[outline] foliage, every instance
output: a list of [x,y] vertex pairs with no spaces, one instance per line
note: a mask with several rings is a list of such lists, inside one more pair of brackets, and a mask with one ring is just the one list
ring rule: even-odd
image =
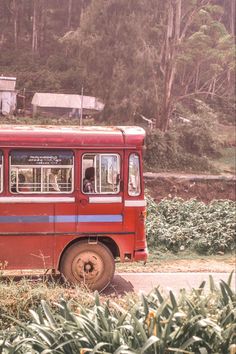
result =
[[179,143],[183,149],[185,151],[194,155],[201,156],[215,156],[219,155],[219,145],[216,138],[213,133],[213,129],[211,125],[207,122],[205,122],[199,119],[191,120],[191,124],[187,124],[180,126],[177,131],[179,135]]
[[213,136],[211,128],[199,120],[190,122],[190,124],[184,124],[178,125],[169,130],[168,132],[164,133],[159,130],[156,130],[148,132],[146,139],[145,163],[148,168],[161,169],[174,169],[204,171],[210,170],[212,168],[206,156],[217,156],[219,148],[217,143]]
[[235,203],[232,201],[213,201],[207,205],[194,199],[187,201],[176,198],[172,200],[163,200],[157,204],[152,198],[147,197],[148,204],[147,221],[146,225],[148,242],[149,247],[153,248],[164,247],[174,252],[186,249],[190,249],[196,251],[201,254],[215,254],[218,252],[233,252],[235,249],[234,235],[235,231]]
[[158,128],[165,131],[169,126],[171,113],[179,103],[186,104],[186,99],[192,102],[196,96],[205,102],[210,102],[216,111],[223,112],[219,117],[232,122],[231,106],[234,99],[234,43],[233,39],[234,29],[234,6],[228,1],[213,0],[209,2],[180,0],[174,1],[146,0],[85,0],[81,1],[69,0],[61,0],[58,7],[58,0],[39,0],[35,1],[23,0],[0,0],[0,45],[1,55],[0,59],[1,73],[5,76],[13,75],[17,77],[17,89],[22,90],[26,88],[28,96],[36,91],[79,93],[83,85],[86,95],[93,95],[104,100],[105,108],[100,116],[101,120],[111,124],[119,120],[119,123],[133,123],[135,116],[140,114],[156,120]]
[[41,300],[41,306],[34,310],[30,310],[31,320],[27,323],[10,318],[15,325],[0,332],[0,349],[3,354],[12,353],[90,353],[132,353],[137,354],[150,353],[163,354],[168,352],[195,353],[226,353],[234,342],[235,324],[235,314],[236,296],[231,287],[232,273],[227,283],[221,280],[219,288],[214,284],[214,280],[210,276],[210,291],[204,293],[205,282],[189,294],[183,290],[176,297],[171,290],[168,296],[163,296],[157,287],[148,295],[143,295],[138,299],[128,298],[128,303],[124,306],[118,305],[109,300],[103,303],[96,292],[93,307],[86,307],[75,301],[67,302],[63,299],[57,304],[57,312],[45,301]]

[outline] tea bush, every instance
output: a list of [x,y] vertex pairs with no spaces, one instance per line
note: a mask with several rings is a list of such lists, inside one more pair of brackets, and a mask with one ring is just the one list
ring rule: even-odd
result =
[[234,310],[236,305],[236,295],[231,287],[232,273],[227,282],[221,281],[218,288],[211,276],[210,281],[210,291],[204,292],[205,282],[188,294],[183,288],[177,297],[171,290],[166,297],[156,288],[148,295],[142,295],[138,298],[128,298],[128,302],[118,305],[110,300],[103,302],[96,292],[92,306],[88,307],[82,305],[78,302],[61,300],[57,305],[56,312],[47,301],[42,300],[41,305],[36,310],[30,309],[31,318],[30,322],[21,322],[12,318],[12,326],[0,332],[0,352],[4,354],[47,353],[59,354],[68,353],[74,353],[87,354],[91,353],[118,354],[162,354],[171,353],[202,354],[227,353],[234,346],[236,325],[236,314]]
[[168,200],[163,200],[158,204],[148,195],[147,200],[148,204],[146,228],[149,248],[157,248],[163,246],[169,250],[176,252],[182,249],[190,249],[196,251],[201,254],[214,254],[218,252],[229,252],[235,250],[235,243],[234,239],[235,227],[235,202],[227,200],[223,200],[213,201],[209,204],[205,204],[194,199],[185,201],[179,198]]

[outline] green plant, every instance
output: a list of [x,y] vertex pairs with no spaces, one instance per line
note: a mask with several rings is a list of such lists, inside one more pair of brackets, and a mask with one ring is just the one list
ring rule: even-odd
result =
[[235,341],[236,317],[234,309],[236,304],[236,295],[231,288],[232,272],[227,283],[222,281],[218,287],[210,276],[210,291],[204,292],[206,281],[190,293],[182,289],[177,297],[171,290],[167,296],[163,296],[157,287],[148,295],[142,295],[138,299],[128,298],[128,304],[122,306],[109,300],[104,303],[96,292],[91,308],[85,307],[75,301],[66,301],[62,298],[54,310],[44,299],[36,310],[30,310],[31,320],[27,323],[10,318],[12,322],[12,326],[0,332],[0,351],[5,354],[24,353],[52,353],[56,354],[71,353],[105,353],[136,354],[197,353],[226,353]]
[[177,252],[182,248],[195,250],[201,254],[215,254],[218,252],[227,252],[234,251],[235,247],[234,237],[235,227],[235,202],[226,200],[213,201],[207,205],[194,199],[185,201],[179,198],[171,200],[163,200],[157,204],[151,197],[147,196],[148,207],[147,212],[147,219],[146,226],[148,242],[149,247],[156,248],[163,246],[170,250]]

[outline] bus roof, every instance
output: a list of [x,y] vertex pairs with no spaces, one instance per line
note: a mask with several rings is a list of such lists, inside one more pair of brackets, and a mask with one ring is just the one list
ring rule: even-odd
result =
[[58,148],[73,147],[135,147],[142,146],[144,142],[145,133],[144,129],[136,126],[118,126],[114,127],[92,126],[86,126],[82,127],[74,126],[56,126],[12,125],[0,125],[0,147],[28,147],[43,148],[54,147]]

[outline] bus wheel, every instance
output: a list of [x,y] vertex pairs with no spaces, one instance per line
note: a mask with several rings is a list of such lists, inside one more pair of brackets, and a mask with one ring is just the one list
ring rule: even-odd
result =
[[112,279],[114,274],[115,269],[115,265],[114,258],[110,250],[106,246],[101,243],[91,244],[85,241],[81,241],[69,247],[65,252],[62,257],[60,265],[60,271],[68,281],[75,284],[82,283],[86,285],[89,289],[101,291],[101,290],[105,289]]

